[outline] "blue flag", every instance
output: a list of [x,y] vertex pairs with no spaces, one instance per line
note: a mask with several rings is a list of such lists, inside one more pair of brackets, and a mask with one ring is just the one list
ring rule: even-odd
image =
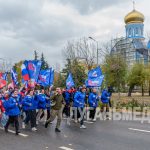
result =
[[101,68],[100,67],[96,67],[98,68],[93,69],[88,72],[88,79],[100,77],[102,74]]
[[54,83],[54,71],[51,67],[50,70],[50,77],[49,84],[51,87]]
[[85,83],[87,87],[100,87],[101,86],[104,79],[104,75],[102,75],[102,71],[100,67],[96,67],[98,68],[93,69],[88,72],[88,78]]
[[66,85],[67,89],[71,89],[70,88],[75,86],[73,78],[71,73],[70,72],[66,81]]
[[88,79],[87,79],[85,83],[86,85],[86,87],[100,87],[102,84],[104,79],[104,75],[102,75],[99,77]]
[[11,69],[11,77],[14,85],[18,85],[18,77],[17,72],[13,69]]
[[31,60],[29,61],[27,61],[27,68],[30,80],[37,82],[38,80],[38,78],[40,71],[42,63],[41,61]]
[[51,69],[46,69],[48,70],[41,70],[39,75],[38,82],[40,85],[45,86],[43,87],[49,86],[49,84],[51,73]]

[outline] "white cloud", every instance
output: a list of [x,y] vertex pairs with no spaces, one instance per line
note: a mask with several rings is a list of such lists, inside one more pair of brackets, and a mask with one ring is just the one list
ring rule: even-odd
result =
[[[78,1],[70,0],[64,0],[63,2],[59,0],[28,0],[24,1],[16,0],[0,0],[0,7],[1,5],[0,14],[0,57],[11,59],[15,62],[22,59],[31,59],[33,56],[33,51],[37,49],[39,53],[44,52],[45,55],[49,63],[53,66],[57,63],[63,63],[63,59],[61,50],[64,47],[68,40],[77,39],[83,37],[93,36],[94,37],[102,42],[107,41],[118,36],[125,36],[124,23],[124,17],[128,12],[132,10],[132,5],[131,0],[122,1],[116,0],[111,1],[107,0],[106,1],[94,0],[93,1],[87,0]],[[136,8],[144,14],[146,18],[145,25],[145,31],[150,31],[149,24],[150,24],[149,5],[149,0],[137,0]]]

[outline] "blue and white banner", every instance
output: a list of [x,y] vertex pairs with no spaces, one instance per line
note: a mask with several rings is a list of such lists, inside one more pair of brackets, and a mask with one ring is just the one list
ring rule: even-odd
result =
[[85,83],[86,85],[86,87],[100,87],[102,84],[104,79],[104,75],[102,75],[99,77],[88,79],[87,79]]
[[93,69],[88,72],[88,78],[85,82],[86,86],[89,87],[100,87],[102,85],[104,78],[104,74],[103,76],[102,71],[100,67],[96,67],[98,68]]
[[45,87],[50,85],[49,81],[50,82],[51,73],[51,69],[46,69],[48,70],[41,70],[39,76],[38,80],[38,84],[40,84],[40,85]]
[[93,69],[88,72],[88,79],[100,77],[102,75],[102,71],[100,67],[96,67],[98,68]]

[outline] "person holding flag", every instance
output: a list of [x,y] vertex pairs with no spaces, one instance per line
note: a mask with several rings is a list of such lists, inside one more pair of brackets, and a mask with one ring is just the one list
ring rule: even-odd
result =
[[90,114],[89,118],[94,122],[96,121],[95,115],[97,106],[98,106],[99,97],[97,93],[97,89],[95,88],[93,88],[91,93],[89,95],[88,99],[88,103],[90,107]]
[[26,124],[27,125],[30,120],[31,126],[31,130],[35,132],[36,130],[37,132],[36,123],[36,110],[38,106],[38,100],[39,99],[35,98],[34,91],[33,89],[31,90],[32,89],[28,90],[27,95],[23,100],[22,103],[23,109],[26,113],[26,117],[23,123],[24,123],[24,128]]
[[[8,128],[10,124],[10,123],[14,123],[15,124],[16,134],[17,135],[20,133],[19,128],[19,122],[18,118],[20,114],[19,105],[19,104],[15,98],[11,97],[7,100],[5,101],[4,102],[4,107],[6,111],[6,115],[10,116],[9,117],[8,121],[5,126],[5,132],[8,132]],[[13,93],[14,97],[17,97],[18,93],[18,91],[14,90]]]
[[38,124],[41,118],[40,118],[43,112],[44,112],[43,119],[43,123],[45,124],[47,119],[47,115],[46,104],[46,99],[45,90],[43,89],[41,89],[40,93],[37,95],[36,96],[38,100],[38,107],[37,120],[37,124]]
[[66,89],[63,93],[63,94],[65,101],[65,106],[63,111],[65,114],[67,118],[67,124],[70,125],[70,110],[72,99],[72,92],[71,88],[72,90],[74,86],[75,86],[72,75],[70,72],[66,81]]
[[85,108],[84,110],[85,106],[86,93],[86,89],[83,85],[83,87],[81,87],[81,90],[76,92],[74,97],[73,106],[75,109],[74,111],[77,111],[75,112],[77,115],[76,117],[74,113],[75,120],[80,118],[80,128],[82,129],[86,129],[86,126],[84,124],[84,120]]
[[107,89],[103,89],[102,93],[101,98],[102,103],[101,112],[104,113],[104,109],[106,106],[106,118],[103,119],[109,120],[112,118],[109,118],[109,111],[110,101],[111,93],[109,93]]

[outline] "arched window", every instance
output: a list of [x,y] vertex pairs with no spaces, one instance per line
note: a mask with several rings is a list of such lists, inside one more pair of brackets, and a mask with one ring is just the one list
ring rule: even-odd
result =
[[133,29],[129,28],[129,36],[133,35],[132,34],[132,30]]
[[136,27],[135,30],[135,35],[138,35],[139,34],[138,27]]
[[140,33],[142,37],[143,35],[143,30],[144,29],[140,28]]

